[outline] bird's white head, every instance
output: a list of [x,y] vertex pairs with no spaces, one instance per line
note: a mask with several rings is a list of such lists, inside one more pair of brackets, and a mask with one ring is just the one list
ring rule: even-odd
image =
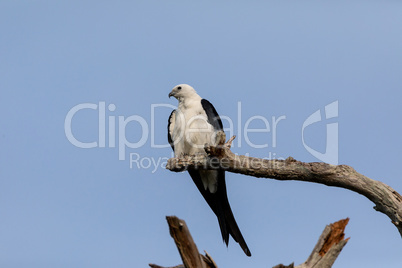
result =
[[176,86],[175,86],[169,94],[169,98],[173,96],[174,97],[180,102],[181,101],[191,97],[198,96],[194,88],[189,85],[185,84],[180,84]]

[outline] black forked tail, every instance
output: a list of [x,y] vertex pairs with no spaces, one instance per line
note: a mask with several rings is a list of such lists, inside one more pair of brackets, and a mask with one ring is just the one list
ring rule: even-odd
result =
[[251,256],[251,253],[247,245],[237,224],[231,209],[227,196],[225,180],[225,175],[224,171],[220,170],[214,172],[219,172],[218,177],[218,184],[216,193],[212,193],[207,189],[206,191],[203,185],[201,177],[199,171],[193,170],[189,170],[189,173],[197,187],[213,211],[217,216],[223,240],[228,247],[229,240],[229,233],[235,241],[239,243],[244,252],[247,256]]

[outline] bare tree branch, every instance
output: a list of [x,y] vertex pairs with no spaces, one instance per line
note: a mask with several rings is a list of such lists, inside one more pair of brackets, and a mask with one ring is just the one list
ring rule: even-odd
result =
[[[277,265],[272,268],[330,268],[349,239],[350,238],[344,239],[344,231],[349,220],[348,218],[326,226],[307,261],[296,267],[293,263],[287,266],[282,264]],[[150,267],[155,268],[216,268],[218,267],[210,255],[206,252],[205,256],[199,253],[186,224],[185,221],[180,219],[175,216],[168,216],[167,219],[169,226],[170,233],[176,244],[184,264],[171,267],[164,267],[153,264],[149,264]]]
[[345,234],[344,233],[345,228],[349,221],[348,218],[326,226],[324,230],[320,236],[317,243],[307,261],[300,265],[296,266],[295,267],[293,263],[287,266],[280,264],[273,267],[274,268],[326,268],[330,268],[333,264],[337,258],[343,248],[346,244],[350,238],[344,239]]
[[[206,252],[205,256],[199,253],[196,245],[193,240],[185,221],[180,219],[175,216],[167,216],[166,218],[169,226],[169,230],[171,235],[174,240],[183,262],[183,265],[174,266],[169,268],[217,268],[216,264],[210,255]],[[153,264],[149,264],[150,267],[155,268],[168,268]]]
[[307,163],[298,161],[289,156],[286,160],[270,160],[262,159],[240,155],[235,155],[230,149],[234,136],[225,144],[226,138],[224,132],[218,132],[218,142],[216,146],[205,145],[205,150],[209,157],[203,155],[185,156],[182,158],[173,158],[169,159],[166,168],[172,171],[179,172],[188,169],[223,169],[227,171],[257,177],[268,178],[285,181],[288,180],[293,180],[318,183],[330,186],[345,188],[365,196],[375,204],[374,209],[387,215],[398,230],[402,237],[402,196],[391,187],[381,182],[369,178],[359,173],[349,166],[345,165],[334,165],[318,162]]
[[350,238],[344,239],[345,234],[344,233],[345,228],[349,221],[348,218],[326,226],[311,254],[305,263],[295,267],[296,268],[311,268],[313,267],[328,268],[332,267],[333,264],[337,258],[343,248],[346,244]]

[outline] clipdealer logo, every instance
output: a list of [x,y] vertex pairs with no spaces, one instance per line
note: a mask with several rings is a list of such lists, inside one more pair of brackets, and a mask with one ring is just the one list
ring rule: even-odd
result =
[[[326,125],[326,148],[324,154],[312,148],[305,143],[305,139],[304,132],[307,127],[320,122],[323,120],[321,116],[321,111],[317,110],[307,118],[304,122],[302,126],[302,142],[305,149],[312,155],[318,159],[329,164],[338,165],[339,156],[338,155],[339,150],[338,141],[338,122],[328,123]],[[325,120],[338,117],[338,101],[335,101],[325,106],[324,111],[325,116]]]
[[[137,115],[131,115],[127,117],[120,115],[113,115],[116,109],[116,105],[112,103],[106,105],[106,101],[101,101],[97,103],[82,103],[74,106],[67,112],[64,123],[64,130],[67,140],[73,145],[79,148],[85,149],[98,148],[118,148],[118,159],[122,161],[126,160],[127,149],[135,150],[147,145],[150,138],[150,148],[167,148],[171,146],[167,143],[162,144],[156,144],[155,139],[155,124],[156,110],[160,108],[168,108],[171,110],[178,108],[170,104],[151,104],[151,119],[149,124],[144,117]],[[242,105],[240,101],[237,104],[237,116],[236,120],[224,115],[220,117],[224,124],[229,127],[223,129],[228,136],[237,135],[236,146],[241,147],[244,140],[248,147],[258,149],[271,147],[273,148],[277,147],[278,139],[277,132],[281,122],[286,120],[286,116],[282,115],[278,117],[267,118],[261,115],[255,115],[248,118],[244,121],[242,115]],[[314,124],[323,121],[320,109],[312,114],[303,122],[301,132],[302,143],[304,147],[308,152],[319,160],[332,164],[338,164],[338,123],[335,122],[327,124],[326,131],[326,151],[322,153],[306,144],[305,139],[305,129]],[[86,142],[80,141],[73,133],[72,125],[75,118],[80,116],[80,112],[84,110],[94,110],[97,114],[98,127],[97,130],[97,140]],[[137,168],[152,169],[152,173],[156,172],[157,168],[165,165],[169,157],[164,157],[156,159],[152,157],[141,157],[138,152],[128,152],[130,168]],[[139,135],[139,139],[134,142],[130,141],[126,138],[126,129],[129,124],[139,126],[141,129]],[[338,100],[325,106],[325,119],[335,118],[338,117]],[[251,139],[250,133],[262,133],[271,134],[270,145],[268,141],[259,144]],[[264,126],[259,128],[251,128],[252,121],[258,121]],[[268,159],[285,159],[285,157],[276,157],[275,153],[270,152]],[[235,124],[237,130],[235,133]],[[170,157],[174,157],[172,153]]]

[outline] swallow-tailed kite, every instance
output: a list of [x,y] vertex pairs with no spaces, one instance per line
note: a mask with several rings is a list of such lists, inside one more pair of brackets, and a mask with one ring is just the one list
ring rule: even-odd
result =
[[[223,130],[222,122],[213,105],[207,100],[201,98],[191,86],[185,84],[181,84],[174,87],[172,91],[169,93],[169,97],[174,96],[178,101],[178,109],[172,111],[168,121],[168,140],[173,150],[176,158],[188,155],[205,154],[204,147],[205,143],[212,144],[216,144],[216,133]],[[224,170],[187,170],[199,190],[217,217],[224,242],[228,245],[230,234],[236,242],[238,242],[247,256],[252,256],[236,222],[229,203],[227,195]]]

